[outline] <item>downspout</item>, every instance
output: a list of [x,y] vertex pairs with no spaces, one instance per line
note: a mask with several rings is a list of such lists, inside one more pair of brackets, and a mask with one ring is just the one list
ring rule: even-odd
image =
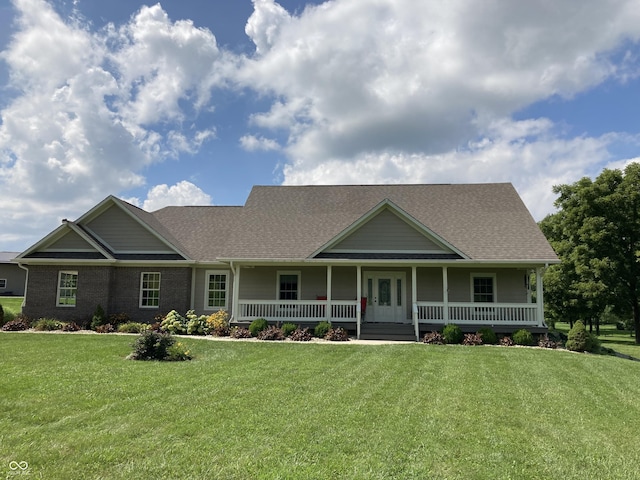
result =
[[23,301],[21,307],[23,309],[26,305],[27,293],[28,283],[29,269],[21,264],[22,263],[18,263],[19,268],[20,268],[26,271],[25,282],[24,288]]

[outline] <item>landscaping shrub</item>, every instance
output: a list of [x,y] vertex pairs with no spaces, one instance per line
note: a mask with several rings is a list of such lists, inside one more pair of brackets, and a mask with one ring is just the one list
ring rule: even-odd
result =
[[568,334],[568,338],[565,344],[565,348],[572,351],[598,352],[600,346],[597,338],[589,332],[586,329],[584,325],[581,321],[576,321]]
[[4,310],[1,304],[0,305],[0,326],[2,326],[6,323],[4,321],[5,319],[5,315]]
[[282,325],[281,328],[285,337],[288,337],[299,327],[295,324],[287,322]]
[[179,314],[176,310],[171,310],[164,318],[161,323],[161,330],[173,334],[182,334],[186,333],[187,328],[186,319]]
[[120,324],[117,328],[118,333],[142,333],[148,329],[150,329],[150,325],[148,324],[136,322],[129,322]]
[[133,351],[128,357],[129,359],[138,360],[166,360],[169,356],[169,349],[175,342],[174,337],[169,334],[153,332],[149,330],[141,334],[132,345]]
[[556,342],[549,338],[548,334],[545,334],[539,337],[538,346],[542,348],[548,348],[553,349],[557,348],[558,344]]
[[100,304],[98,304],[95,310],[90,324],[90,328],[97,331],[97,327],[104,325],[108,323],[108,319],[104,311],[104,310]]
[[131,323],[131,320],[128,314],[121,312],[122,313],[112,314],[108,316],[108,322],[106,323],[109,323],[115,327],[118,326],[123,325],[121,324]]
[[460,344],[463,339],[463,333],[459,326],[452,324],[447,324],[444,328],[442,334],[446,344]]
[[479,329],[478,334],[482,335],[482,342],[483,344],[494,345],[498,343],[498,338],[494,331],[491,328],[487,327],[486,327]]
[[181,342],[177,342],[174,344],[169,346],[167,350],[167,357],[163,360],[172,361],[184,361],[193,359],[190,350],[187,349],[186,345]]
[[428,332],[424,335],[423,339],[423,343],[428,344],[436,344],[441,345],[445,343],[444,337],[443,337],[442,333],[433,331],[435,332]]
[[34,329],[37,331],[52,331],[61,330],[63,326],[61,322],[55,319],[47,318],[40,318],[34,325]]
[[252,337],[257,337],[260,332],[268,328],[268,324],[267,320],[263,318],[259,318],[252,321],[249,327],[249,332],[250,330]]
[[75,332],[81,330],[81,326],[74,322],[66,322],[62,324],[62,331],[67,332]]
[[205,335],[209,333],[209,326],[207,322],[207,316],[203,315],[199,316],[196,314],[194,310],[187,311],[185,316],[186,324],[186,330],[187,334],[194,335]]
[[257,338],[260,340],[284,340],[285,338],[283,331],[279,328],[273,325],[257,333]]
[[310,333],[308,327],[303,329],[298,328],[292,332],[289,337],[291,341],[303,341],[301,342],[311,341],[313,337]]
[[483,343],[482,335],[478,333],[466,333],[468,334],[464,334],[463,342],[463,345],[471,346],[476,345],[482,345]]
[[331,324],[329,322],[325,321],[321,321],[315,326],[314,333],[315,337],[320,338],[324,338],[327,334],[331,328]]
[[341,327],[331,328],[327,333],[324,338],[325,340],[334,341],[349,341],[349,336],[347,330]]
[[229,336],[230,332],[228,320],[229,316],[225,310],[220,310],[208,316],[206,320],[210,333],[215,336]]
[[507,336],[505,336],[500,339],[499,344],[502,346],[513,346],[514,344],[514,342],[511,337]]
[[116,332],[116,328],[112,325],[109,323],[106,324],[97,326],[95,330],[98,333],[112,333]]
[[532,333],[525,329],[520,329],[513,334],[513,342],[517,345],[526,346],[530,346],[535,344],[535,342]]
[[22,318],[16,317],[15,319],[8,322],[3,325],[2,328],[3,331],[21,331],[26,330],[30,328],[30,324]]
[[233,338],[238,339],[247,338],[251,338],[252,336],[251,332],[246,328],[236,327],[235,327],[230,330],[230,336]]

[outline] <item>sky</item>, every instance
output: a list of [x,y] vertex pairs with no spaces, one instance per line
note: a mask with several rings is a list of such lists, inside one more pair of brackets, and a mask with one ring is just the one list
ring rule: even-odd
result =
[[596,176],[605,168],[620,168],[640,158],[640,14],[637,0],[447,0],[333,0],[328,2],[296,0],[167,0],[158,4],[125,0],[0,0],[0,251],[23,251],[60,225],[62,218],[76,219],[110,194],[150,211],[169,205],[243,205],[253,185],[512,182],[536,221],[554,211],[553,186]]

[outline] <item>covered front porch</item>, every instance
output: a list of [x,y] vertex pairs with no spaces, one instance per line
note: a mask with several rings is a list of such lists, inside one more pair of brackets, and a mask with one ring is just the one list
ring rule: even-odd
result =
[[[273,323],[290,322],[305,325],[313,325],[323,320],[346,327],[359,339],[366,324],[387,324],[391,330],[395,324],[404,331],[410,325],[417,341],[425,331],[438,329],[448,323],[454,323],[466,330],[489,326],[497,330],[508,331],[516,327],[539,330],[544,328],[542,284],[542,266],[514,265],[416,265],[380,263],[348,265],[289,265],[285,268],[268,265],[234,265],[234,280],[232,313],[233,323],[244,324],[262,317]],[[532,289],[529,281],[532,272],[536,273],[536,302],[532,304]]]

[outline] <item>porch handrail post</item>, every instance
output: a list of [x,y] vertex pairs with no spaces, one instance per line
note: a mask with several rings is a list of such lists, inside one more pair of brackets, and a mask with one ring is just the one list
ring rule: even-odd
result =
[[326,314],[328,322],[331,323],[332,315],[332,305],[331,307],[332,299],[331,285],[332,283],[332,265],[327,265],[327,287]]
[[442,268],[443,292],[443,319],[445,324],[449,324],[449,309],[448,286],[448,267],[444,266]]
[[539,266],[536,270],[536,294],[537,314],[538,326],[542,327],[544,324],[544,314],[543,291],[543,275],[544,269]]
[[357,290],[356,309],[357,339],[360,339],[361,329],[361,309],[362,287],[362,272],[361,265],[356,265],[357,273]]
[[420,342],[420,324],[418,318],[418,269],[415,265],[411,265],[411,315],[413,319],[413,327],[415,331],[416,335],[416,342]]

